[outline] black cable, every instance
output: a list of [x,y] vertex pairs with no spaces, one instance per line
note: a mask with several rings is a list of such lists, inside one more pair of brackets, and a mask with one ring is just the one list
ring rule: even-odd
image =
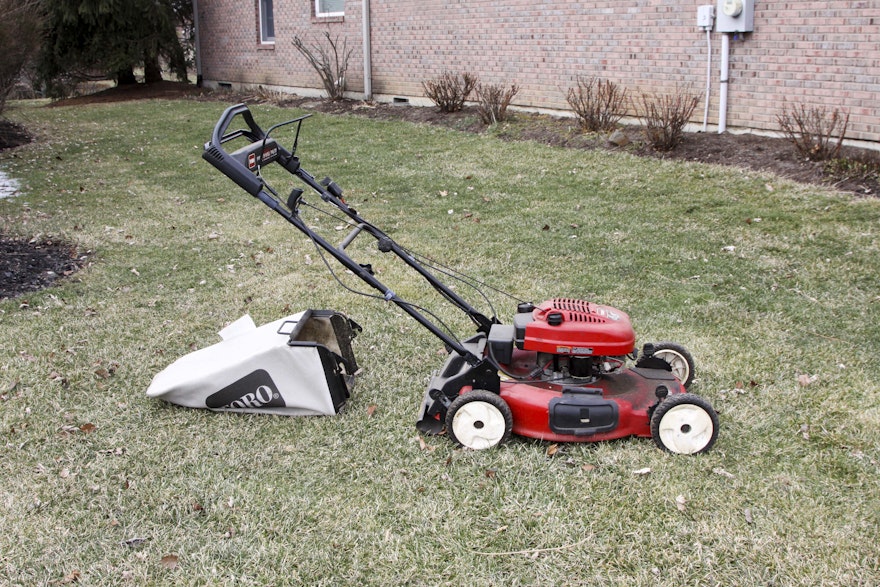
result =
[[[494,306],[490,299],[480,287],[486,288],[494,292],[509,298],[519,303],[524,303],[524,300],[469,275],[442,264],[431,258],[417,253],[406,247],[401,246],[402,250],[423,265],[439,273],[457,281],[474,290],[484,301],[489,308],[492,316],[498,316]],[[322,208],[304,202],[308,207],[337,221],[348,222],[347,218],[336,215]],[[448,301],[455,303],[449,296],[442,291],[437,291]]]
[[[310,233],[309,237],[330,274],[342,288],[356,295],[387,302],[389,300],[383,296],[357,290],[345,284],[338,276],[325,256],[325,252]],[[421,306],[402,299],[395,296],[397,303],[419,311],[428,315],[432,318],[455,340],[460,344],[462,343],[453,330],[436,314],[430,310]]]
[[[493,304],[487,295],[472,283],[462,277],[466,277],[477,283],[481,283],[477,280],[462,273],[456,274],[455,270],[448,268],[448,272],[436,266],[432,265],[433,261],[426,257],[419,255],[404,247],[400,248],[414,259],[431,269],[437,272],[445,275],[460,282],[476,291],[483,299],[489,307],[493,316],[497,316]],[[344,217],[338,216],[320,207],[310,204],[307,202],[303,202],[304,205],[337,221],[343,222],[347,223],[348,219]],[[453,299],[444,292],[435,288],[438,293],[448,301],[456,305]],[[497,292],[512,298],[517,299],[511,295],[487,285],[485,286]],[[432,262],[425,262],[426,259]]]
[[489,289],[499,294],[509,298],[517,302],[524,303],[526,300],[521,299],[508,292],[484,282],[472,276],[456,270],[440,263],[429,257],[418,254],[404,247],[401,248],[405,251],[425,265],[441,273],[459,281],[474,289],[482,294],[482,292],[476,285]]

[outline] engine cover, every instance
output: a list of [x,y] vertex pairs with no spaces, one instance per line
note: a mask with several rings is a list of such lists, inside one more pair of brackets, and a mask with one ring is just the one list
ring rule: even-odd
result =
[[624,356],[632,353],[635,347],[635,334],[628,315],[618,309],[581,300],[564,298],[555,298],[542,303],[529,313],[518,314],[514,320],[517,348],[558,355],[581,356]]

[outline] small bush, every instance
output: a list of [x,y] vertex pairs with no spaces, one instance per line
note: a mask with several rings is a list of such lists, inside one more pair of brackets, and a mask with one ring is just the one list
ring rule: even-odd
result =
[[595,77],[584,77],[578,76],[575,87],[570,88],[567,95],[567,101],[574,112],[582,128],[588,131],[612,131],[626,112],[628,93],[626,89],[610,81]]
[[478,100],[478,113],[483,123],[489,125],[504,121],[507,116],[507,110],[514,96],[518,93],[519,89],[515,84],[506,89],[503,85],[479,84],[476,89]]
[[826,110],[821,107],[808,107],[803,104],[796,104],[790,108],[783,100],[783,108],[782,113],[777,115],[777,121],[784,135],[795,147],[798,153],[810,160],[817,161],[825,161],[838,158],[848,125],[849,113],[841,113],[838,109],[834,109],[829,118],[826,114]]
[[426,96],[431,100],[444,112],[455,112],[462,109],[466,100],[477,84],[478,78],[470,73],[456,73],[445,71],[440,77],[432,80],[423,81],[422,85]]
[[297,35],[293,37],[293,45],[306,59],[319,75],[325,90],[331,100],[339,100],[343,98],[346,87],[346,76],[349,60],[354,50],[347,47],[347,42],[344,38],[340,44],[339,36],[333,37],[325,30],[323,43],[314,42],[309,44],[301,37]]
[[693,94],[688,87],[677,87],[671,94],[654,94],[642,92],[637,99],[633,99],[633,107],[642,125],[646,141],[655,151],[671,151],[682,142],[684,135],[684,128],[694,112],[700,98],[699,94]]

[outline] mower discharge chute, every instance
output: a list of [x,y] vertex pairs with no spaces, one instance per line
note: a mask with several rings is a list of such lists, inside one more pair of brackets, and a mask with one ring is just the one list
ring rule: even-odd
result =
[[[274,210],[381,295],[376,296],[399,307],[443,342],[450,353],[441,369],[432,376],[422,402],[416,427],[425,434],[446,434],[467,448],[482,449],[496,446],[515,434],[548,441],[591,442],[632,436],[653,438],[660,448],[674,453],[693,454],[708,451],[717,439],[719,424],[716,412],[706,400],[687,391],[694,378],[694,363],[690,353],[680,344],[665,342],[644,345],[639,353],[629,316],[618,309],[578,299],[556,298],[537,304],[519,302],[511,324],[503,324],[494,316],[488,318],[441,281],[437,274],[452,276],[451,270],[421,259],[367,221],[345,202],[340,187],[329,178],[319,181],[303,169],[295,152],[303,116],[262,131],[247,106],[241,104],[227,108],[216,125],[202,156],[236,184]],[[377,279],[369,264],[360,264],[350,257],[345,249],[363,233],[375,239],[379,252],[393,254],[418,274],[447,301],[462,311],[476,325],[476,333],[463,341],[452,335],[431,313],[407,301]],[[300,209],[307,204],[302,189],[294,188],[284,201],[264,178],[263,170],[275,163],[314,190],[326,206],[344,214],[352,230],[338,246],[327,241],[302,219]],[[297,127],[292,149],[288,151],[269,134],[277,127],[296,123]],[[224,145],[234,140],[245,144],[231,153]],[[229,132],[230,123],[240,118],[246,126]],[[475,280],[461,280],[474,287]]]

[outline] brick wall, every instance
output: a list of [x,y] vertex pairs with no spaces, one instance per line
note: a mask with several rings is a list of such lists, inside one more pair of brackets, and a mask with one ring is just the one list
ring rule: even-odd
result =
[[353,50],[347,75],[349,89],[363,90],[361,2],[347,2],[346,17],[314,18],[314,0],[274,0],[275,32],[275,44],[260,43],[259,24],[259,0],[199,0],[198,5],[199,31],[203,79],[209,83],[224,83],[261,85],[265,87],[322,88],[320,77],[293,46],[292,39],[298,34],[310,44],[321,44],[325,31]]
[[[516,83],[521,89],[515,101],[519,105],[568,110],[565,95],[578,75],[593,75],[614,81],[633,91],[668,91],[687,83],[700,93],[706,85],[707,35],[696,26],[697,6],[712,0],[602,0],[549,3],[529,0],[397,0],[393,2],[372,1],[372,87],[377,96],[423,97],[421,82],[447,70],[471,72],[487,83]],[[877,0],[755,1],[755,31],[731,39],[728,127],[777,131],[776,117],[784,100],[828,109],[842,108],[850,112],[849,138],[880,142],[880,4]],[[325,30],[344,36],[354,49],[349,70],[349,90],[362,92],[361,1],[347,1],[345,18],[326,23],[313,17],[313,0],[275,0],[277,44],[271,49],[259,48],[257,21],[257,0],[199,0],[203,71],[205,80],[320,88],[319,79],[289,42],[295,32],[315,35]],[[717,124],[721,35],[712,32],[712,81],[709,124]],[[695,114],[695,122],[702,122],[703,103]]]

